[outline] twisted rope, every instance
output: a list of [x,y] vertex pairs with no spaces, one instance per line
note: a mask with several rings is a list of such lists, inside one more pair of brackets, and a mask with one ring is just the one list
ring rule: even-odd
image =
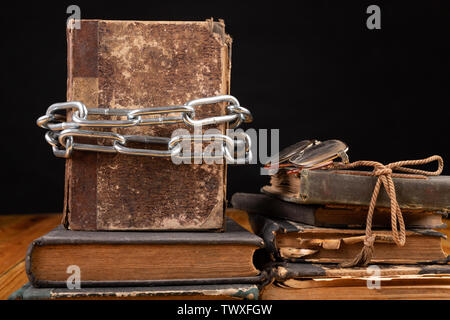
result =
[[[399,246],[403,246],[406,241],[406,235],[405,226],[401,210],[397,201],[393,177],[403,178],[426,179],[426,176],[437,176],[441,174],[443,169],[443,159],[438,154],[425,159],[400,161],[384,165],[381,163],[373,161],[357,161],[349,164],[335,163],[332,165],[332,169],[351,169],[356,167],[367,166],[374,168],[372,172],[348,172],[342,171],[338,173],[365,175],[374,176],[378,177],[372,195],[369,205],[366,223],[364,246],[361,251],[352,261],[341,264],[342,267],[367,266],[373,255],[376,236],[372,231],[372,222],[374,211],[381,186],[383,185],[390,199],[392,239]],[[438,161],[438,169],[432,172],[428,171],[404,167],[409,166],[423,165],[434,161]],[[392,170],[397,170],[402,172],[406,172],[409,174],[395,173]]]

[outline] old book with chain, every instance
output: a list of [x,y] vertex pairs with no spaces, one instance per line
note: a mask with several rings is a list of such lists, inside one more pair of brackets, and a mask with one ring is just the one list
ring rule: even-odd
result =
[[[82,101],[87,108],[132,109],[179,105],[194,99],[228,94],[230,87],[230,66],[231,39],[225,32],[224,23],[210,20],[201,22],[158,22],[82,20],[79,29],[68,29],[68,84],[67,101]],[[113,153],[91,152],[73,152],[66,164],[66,181],[64,226],[73,230],[221,230],[224,223],[224,215],[226,183],[226,166],[222,164],[173,164],[170,158],[142,157]],[[123,135],[141,135],[171,137],[173,131],[178,128],[190,129],[184,123],[170,124],[111,129],[116,133]],[[201,118],[224,115],[226,108],[224,103],[203,106],[195,110],[196,117]],[[227,124],[204,126],[204,129],[216,128],[224,135]],[[85,138],[75,136],[75,142],[83,143]],[[123,120],[123,116],[113,116],[113,120]],[[94,119],[103,119],[100,114]]]

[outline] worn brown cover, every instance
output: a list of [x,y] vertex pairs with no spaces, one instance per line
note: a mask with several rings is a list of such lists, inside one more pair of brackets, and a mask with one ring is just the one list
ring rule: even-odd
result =
[[[252,214],[248,216],[250,224],[254,233],[262,238],[265,244],[265,249],[272,261],[324,263],[342,263],[346,259],[342,257],[345,245],[343,245],[337,250],[324,250],[304,256],[300,258],[286,258],[281,255],[277,239],[284,234],[295,234],[298,239],[308,239],[302,235],[305,233],[315,233],[318,238],[341,239],[344,233],[348,237],[364,235],[364,230],[360,229],[338,229],[318,227],[286,220],[266,217],[258,214]],[[406,231],[407,238],[405,245],[400,247],[393,244],[388,244],[380,242],[375,242],[372,262],[380,264],[450,264],[450,255],[444,252],[441,241],[438,245],[433,240],[433,246],[425,248],[418,248],[407,257],[400,257],[402,253],[411,248],[411,238],[423,238],[420,242],[423,246],[432,239],[447,238],[445,234],[431,229],[411,229]],[[362,249],[363,242],[353,246],[351,250],[357,253]],[[333,257],[323,258],[320,253],[327,251],[335,256]],[[374,234],[385,234],[391,231],[385,230],[375,230]],[[429,255],[433,255],[433,260]]]
[[[231,38],[226,34],[223,21],[182,22],[125,21],[81,20],[81,29],[68,29],[68,70],[67,101],[80,100],[89,108],[121,108],[130,109],[174,105],[179,105],[193,99],[230,93],[230,72]],[[76,151],[66,163],[66,185],[64,215],[64,225],[71,230],[219,230],[223,228],[226,184],[226,166],[217,164],[174,165],[170,159]],[[175,128],[189,128],[183,124],[163,125],[116,129],[120,133],[170,137]],[[221,104],[196,108],[196,117],[201,118],[208,116],[225,114],[225,106]],[[223,124],[216,127],[224,132],[226,128]]]
[[[348,174],[348,171],[322,170],[305,170],[300,171],[297,182],[299,185],[299,192],[294,195],[287,195],[272,186],[265,186],[260,190],[264,193],[278,197],[283,200],[301,204],[332,204],[346,206],[368,206],[378,177],[356,174]],[[410,210],[415,210],[419,209],[424,210],[450,212],[450,176],[429,176],[424,179],[402,178],[393,178],[395,186],[397,200],[401,209]],[[377,207],[390,208],[390,200],[384,188],[382,188],[377,199]]]

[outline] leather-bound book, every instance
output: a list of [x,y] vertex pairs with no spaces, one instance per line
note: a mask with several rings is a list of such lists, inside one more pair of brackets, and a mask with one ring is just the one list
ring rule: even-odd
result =
[[[270,218],[255,214],[250,214],[249,218],[252,230],[264,240],[265,248],[273,261],[327,263],[344,263],[352,260],[362,248],[365,238],[363,229],[339,229],[318,227],[286,220]],[[441,239],[446,238],[445,234],[429,229],[411,229],[406,231],[406,242],[404,246],[397,246],[391,238],[391,230],[372,230],[376,236],[373,255],[371,262],[375,264],[405,264],[434,263],[446,264],[450,263],[450,257],[444,252]]]
[[[235,193],[230,200],[233,208],[245,211],[249,214],[258,214],[277,219],[283,219],[320,227],[352,229],[350,228],[365,228],[368,207],[356,206],[337,207],[328,205],[308,205],[284,201],[275,197],[264,194],[240,193]],[[448,226],[443,221],[447,216],[446,212],[425,211],[420,209],[412,210],[402,210],[405,225],[407,229],[440,229]],[[386,229],[390,228],[391,220],[389,208],[376,208],[372,223],[374,228],[382,228]]]
[[31,243],[26,258],[26,270],[30,283],[36,287],[67,287],[67,281],[77,270],[71,269],[74,265],[79,268],[79,280],[82,288],[91,287],[181,286],[188,285],[260,283],[265,279],[265,274],[259,271],[253,264],[253,258],[256,250],[264,246],[262,239],[241,227],[231,219],[227,219],[225,232],[135,232],[119,231],[115,232],[101,231],[77,231],[67,230],[60,226]]
[[406,300],[413,299],[441,299],[448,300],[450,292],[450,265],[373,265],[369,267],[342,268],[337,265],[329,264],[289,263],[274,263],[266,266],[274,281],[263,289],[261,295],[262,299],[322,300],[348,300],[401,299]]
[[[82,101],[89,108],[135,109],[176,105],[181,105],[193,99],[228,94],[230,87],[230,62],[231,38],[226,34],[223,21],[178,22],[122,21],[82,20],[79,29],[68,28],[68,80],[67,101]],[[174,164],[171,159],[96,152],[74,151],[71,158],[66,162],[66,185],[64,215],[64,225],[70,230],[222,230],[224,223],[224,217],[226,181],[226,166],[222,164]],[[115,132],[125,134],[171,137],[173,131],[178,128],[193,130],[183,123],[111,129]],[[194,109],[196,119],[225,114],[225,103],[199,106]],[[226,124],[206,126],[202,129],[216,128],[225,134]],[[103,143],[91,139],[89,143]],[[74,141],[83,141],[78,136]]]
[[[277,173],[271,176],[270,185],[264,186],[261,190],[262,192],[286,201],[302,204],[319,204],[345,206],[368,206],[378,177],[359,174],[355,170],[350,175],[348,171],[326,170],[311,170],[305,169],[297,174],[288,174],[286,170],[280,169]],[[402,210],[444,211],[442,212],[450,212],[450,176],[429,176],[424,179],[402,178],[393,177],[398,203]],[[382,188],[377,199],[377,207],[390,208],[390,200],[384,188]]]

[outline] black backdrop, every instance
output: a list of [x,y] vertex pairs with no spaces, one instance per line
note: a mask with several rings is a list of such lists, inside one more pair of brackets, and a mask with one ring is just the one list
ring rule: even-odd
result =
[[[337,137],[350,145],[350,160],[368,159],[385,162],[421,158],[437,153],[449,160],[447,133],[450,79],[449,23],[450,13],[448,1],[394,1],[300,1],[296,4],[277,2],[212,1],[176,3],[172,1],[114,2],[61,2],[48,4],[43,1],[27,4],[17,1],[1,9],[2,115],[2,168],[0,172],[3,189],[0,213],[61,212],[63,200],[64,160],[53,156],[43,137],[44,131],[36,127],[35,121],[51,103],[65,100],[66,74],[66,42],[65,35],[66,7],[71,4],[78,4],[82,18],[149,20],[202,20],[212,17],[225,19],[227,31],[233,38],[232,94],[252,110],[255,119],[251,128],[280,128],[281,147],[306,138],[328,139]],[[269,178],[260,175],[258,165],[228,168],[228,197],[236,191],[256,192]],[[372,3],[381,7],[381,30],[369,30],[366,26],[366,9]]]

